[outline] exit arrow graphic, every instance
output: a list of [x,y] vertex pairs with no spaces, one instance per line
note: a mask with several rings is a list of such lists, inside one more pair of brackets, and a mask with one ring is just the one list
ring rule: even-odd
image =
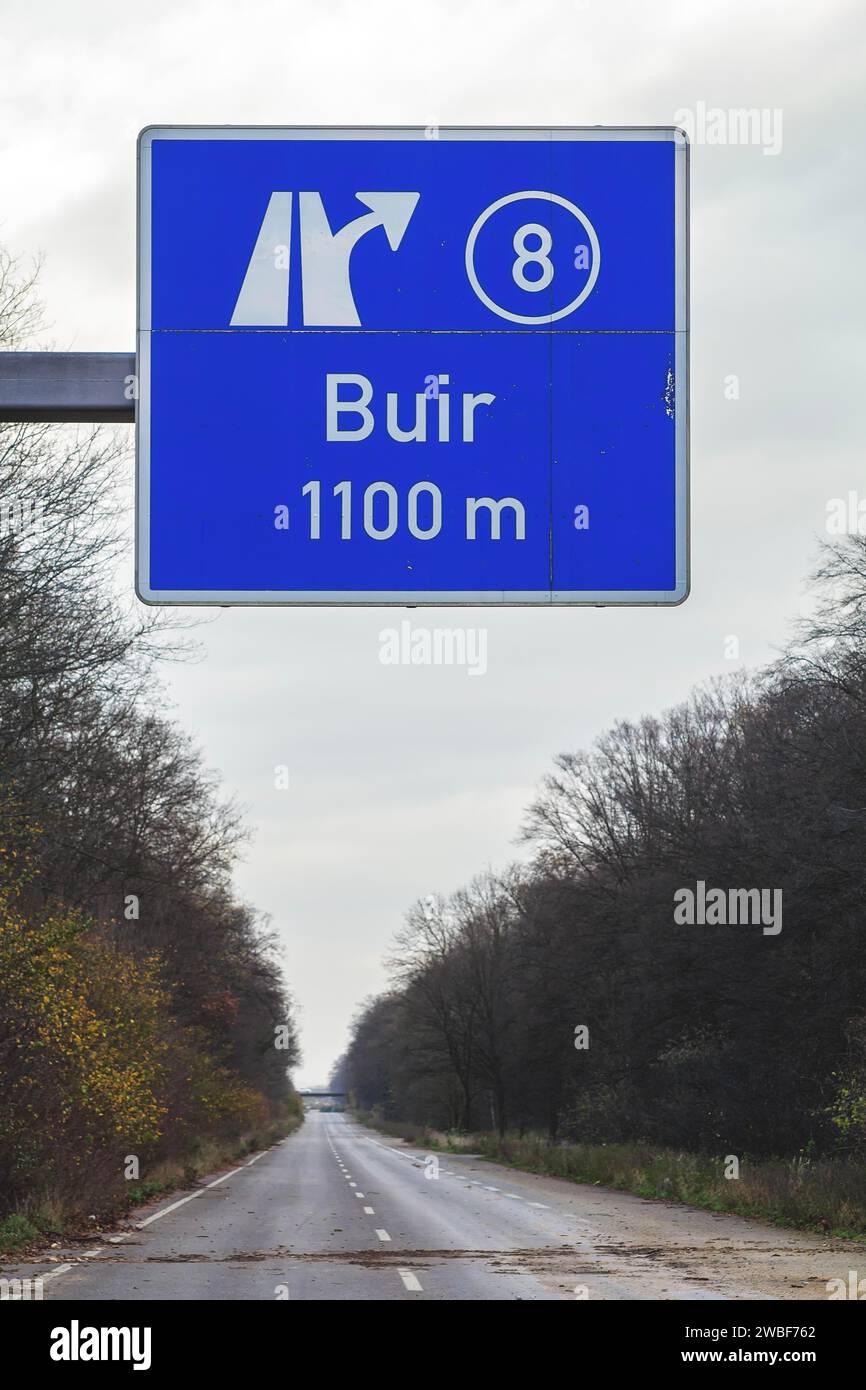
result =
[[[355,197],[370,210],[333,233],[319,192],[300,191],[299,196],[304,326],[359,327],[360,321],[351,288],[350,261],[355,244],[369,231],[382,226],[391,249],[397,251],[421,194],[417,192],[380,191],[356,192]],[[288,326],[289,260],[293,193],[286,191],[272,192],[230,321],[232,327],[251,326]]]
[[304,320],[306,326],[358,327],[360,322],[351,287],[350,270],[351,253],[358,241],[371,230],[382,226],[392,251],[398,249],[420,196],[419,192],[376,191],[355,193],[356,198],[371,210],[332,233],[319,192],[303,192],[299,194],[300,207]]

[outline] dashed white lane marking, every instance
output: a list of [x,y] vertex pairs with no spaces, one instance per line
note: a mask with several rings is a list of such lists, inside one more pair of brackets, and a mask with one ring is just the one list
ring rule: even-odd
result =
[[[453,1176],[464,1180],[467,1186],[476,1187],[486,1191],[500,1195],[508,1199],[521,1201],[534,1208],[544,1210],[552,1210],[548,1204],[530,1201],[521,1194],[506,1192],[494,1185],[486,1184],[474,1179],[464,1178],[464,1175],[454,1170],[440,1169],[440,1176]],[[390,1146],[364,1136],[366,1142],[371,1143],[398,1158],[407,1159],[417,1167],[421,1166],[417,1159],[417,1155],[402,1153]]]
[[41,1276],[43,1283],[49,1280],[60,1276],[73,1268],[72,1263],[64,1263]]
[[[521,1194],[506,1192],[494,1185],[482,1183],[473,1179],[466,1179],[466,1184],[500,1195],[507,1199],[521,1201],[534,1208],[542,1210],[551,1210],[548,1204],[530,1201]],[[420,1167],[417,1155],[400,1153],[390,1146],[365,1137],[367,1142],[371,1143],[396,1157],[409,1160],[415,1167]],[[444,1176],[464,1177],[454,1170],[440,1169],[440,1173]],[[379,1239],[390,1241],[389,1233],[376,1230]],[[371,1215],[375,1214],[373,1207],[364,1206],[364,1212]],[[348,1178],[348,1170],[340,1163],[341,1167]],[[419,1283],[417,1290],[411,1285],[413,1291],[423,1291]],[[365,1195],[356,1191],[355,1195],[361,1197]],[[350,1181],[349,1186],[356,1187],[354,1182]],[[413,1274],[408,1276],[417,1282]]]
[[422,1292],[423,1290],[419,1280],[412,1272],[404,1269],[398,1269],[398,1273],[406,1289],[413,1292]]
[[102,1253],[102,1247],[97,1248],[93,1249],[84,1252],[84,1258],[91,1258],[98,1255]]
[[[355,1188],[354,1195],[361,1200],[365,1200],[365,1194],[357,1189],[357,1183],[350,1179],[348,1173],[348,1169],[339,1158],[331,1142],[330,1137],[326,1135],[330,1146],[337,1160],[338,1164],[350,1187]],[[376,1234],[381,1242],[391,1242],[391,1236],[384,1230],[377,1229]],[[363,1209],[364,1214],[369,1215],[376,1215],[373,1206],[365,1205]],[[408,1284],[405,1286],[413,1291],[421,1291],[420,1285],[416,1280],[414,1284]],[[410,1274],[408,1278],[413,1279],[416,1278]],[[404,1276],[401,1272],[401,1278]]]

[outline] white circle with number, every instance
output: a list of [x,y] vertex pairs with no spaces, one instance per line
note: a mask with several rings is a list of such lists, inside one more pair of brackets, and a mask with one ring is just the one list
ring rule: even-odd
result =
[[[466,243],[465,260],[467,276],[477,297],[498,316],[513,322],[528,324],[550,323],[566,317],[581,305],[591,293],[599,274],[601,255],[599,241],[592,223],[576,205],[561,195],[537,190],[526,190],[504,196],[487,207],[474,223]],[[564,208],[576,218],[588,238],[592,254],[590,273],[580,293],[561,309],[543,315],[525,315],[512,312],[497,304],[481,286],[474,264],[475,246],[479,233],[490,217],[507,205],[526,199],[538,199],[550,201]],[[551,248],[550,233],[539,224],[531,223],[519,228],[514,237],[513,243],[517,259],[513,268],[513,278],[519,287],[528,291],[535,291],[548,287],[554,276],[547,254]],[[524,266],[530,262],[543,266],[541,278],[531,280],[525,276]],[[540,236],[540,246],[535,249],[526,248],[525,237],[530,234]]]

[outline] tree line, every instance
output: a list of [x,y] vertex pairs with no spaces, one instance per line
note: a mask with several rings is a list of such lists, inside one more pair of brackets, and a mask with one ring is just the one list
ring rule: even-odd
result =
[[[191,635],[120,595],[127,589],[129,495],[124,492],[126,441],[110,433],[3,423],[0,427],[0,1217],[47,1195],[68,1204],[117,1199],[131,1176],[189,1152],[206,1137],[235,1137],[286,1120],[298,1105],[288,1077],[298,1052],[293,1013],[265,922],[233,893],[232,868],[245,833],[237,808],[226,802],[199,752],[179,726],[159,711],[159,662],[185,655]],[[33,277],[0,251],[0,351],[28,346],[40,319]]]
[[[391,954],[389,989],[360,1008],[337,1072],[361,1109],[441,1129],[541,1132],[555,1138],[601,1143],[641,1140],[703,1152],[772,1155],[863,1152],[866,1133],[866,540],[853,534],[826,548],[815,578],[812,612],[785,653],[767,669],[712,682],[663,715],[618,722],[585,751],[559,755],[526,813],[523,831],[529,858],[499,874],[486,873],[449,897],[430,898],[412,908]],[[689,923],[674,917],[683,890],[714,890],[780,890],[780,930],[773,935],[757,924]]]

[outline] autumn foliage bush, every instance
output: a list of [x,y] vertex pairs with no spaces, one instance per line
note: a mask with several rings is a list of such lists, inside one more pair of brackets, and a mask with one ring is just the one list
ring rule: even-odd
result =
[[21,1202],[32,1204],[40,1193],[60,1194],[70,1207],[85,1199],[97,1204],[118,1200],[124,1192],[124,1165],[134,1155],[143,1169],[168,1156],[180,1155],[205,1136],[240,1134],[265,1124],[270,1110],[265,1098],[219,1061],[204,1030],[179,1023],[158,954],[137,957],[117,946],[101,928],[73,909],[57,906],[37,916],[22,910],[20,892],[6,884],[0,888],[0,1190],[6,1210]]

